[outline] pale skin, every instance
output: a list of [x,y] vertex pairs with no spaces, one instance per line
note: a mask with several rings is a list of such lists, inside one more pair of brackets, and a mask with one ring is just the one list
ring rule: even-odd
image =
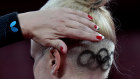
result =
[[[102,78],[103,76],[103,75],[96,73],[96,76],[95,73],[89,73],[83,74],[81,75],[76,72],[73,68],[73,66],[69,63],[65,63],[65,55],[60,55],[60,52],[57,50],[50,50],[46,53],[50,53],[46,55],[40,57],[39,59],[35,58],[34,71],[34,75],[35,79],[104,79]],[[55,61],[55,63],[52,62]],[[62,71],[61,69],[62,67]]]
[[[104,71],[100,68],[94,69],[96,70],[88,69],[88,68],[90,64],[86,67],[87,66],[82,67],[79,65],[77,60],[79,60],[78,57],[82,55],[79,55],[85,50],[91,50],[92,52],[93,53],[97,55],[99,51],[103,48],[107,48],[105,49],[108,50],[108,53],[111,59],[110,62],[111,65],[113,61],[113,55],[111,55],[111,52],[114,51],[115,47],[114,43],[109,40],[109,42],[107,39],[99,42],[96,42],[84,41],[80,43],[77,43],[80,45],[76,46],[72,46],[68,44],[69,49],[68,54],[63,54],[58,50],[54,48],[46,48],[42,47],[38,44],[32,41],[31,52],[32,52],[31,54],[34,59],[34,68],[33,70],[34,74],[34,78],[37,79],[106,79],[108,76],[109,70],[110,72],[110,67],[106,70]],[[106,53],[104,52],[102,52],[102,57],[105,56]],[[86,48],[84,47],[81,46],[86,46]],[[104,65],[100,66],[103,67],[103,66]],[[88,55],[87,58],[89,57]],[[70,41],[69,43],[71,43]],[[73,58],[74,57],[76,58]],[[105,65],[104,66],[105,68]]]
[[[71,62],[75,62],[75,64],[77,60],[76,59],[70,60],[68,61],[68,56],[72,56],[69,59],[71,59],[73,57],[78,56],[75,54],[79,53],[76,51],[79,49],[75,49],[75,51],[69,52],[68,53],[66,58],[66,54],[61,54],[61,51],[60,51],[56,49],[50,50],[52,49],[46,49],[49,50],[44,53],[42,52],[44,52],[42,47],[37,45],[38,44],[34,44],[32,40],[31,47],[31,54],[35,61],[34,66],[34,75],[35,79],[103,79],[107,78],[109,72],[109,68],[106,72],[101,71],[100,69],[95,71],[82,70],[82,68],[79,68],[78,70],[79,64],[78,67]],[[68,7],[83,11],[88,13],[90,12],[86,12],[90,9],[89,8],[85,8],[83,4],[83,7],[80,2],[87,3],[85,2],[89,2],[87,1],[93,2],[98,0],[50,0],[41,10],[48,10],[48,8],[55,7]],[[85,23],[83,24],[87,26],[86,27],[90,28],[91,31],[87,31],[91,33],[94,29],[95,34],[97,30],[93,28],[93,23],[92,26],[88,25],[85,24]],[[79,1],[79,5],[74,2],[72,1]],[[74,55],[69,55],[70,53],[74,53]],[[100,46],[98,46],[94,48],[97,49]],[[102,1],[108,1],[106,0],[99,0]],[[91,19],[87,18],[85,19],[89,20]],[[81,23],[85,21],[80,21],[80,23]],[[68,45],[68,47],[71,48],[71,46]],[[70,43],[74,45],[74,44],[70,42],[67,43]],[[95,46],[91,46],[89,47],[94,47]],[[100,5],[100,6],[104,4],[104,3]],[[97,6],[94,7],[98,7],[98,4]],[[82,45],[78,47],[80,47],[83,45],[79,44]],[[80,19],[79,17],[78,21]],[[110,46],[106,46],[109,47],[111,47]],[[93,18],[95,19],[94,16]],[[98,18],[97,19],[100,21]],[[96,41],[98,40],[93,40]],[[88,45],[89,46],[91,43]],[[70,49],[68,50],[71,51]],[[50,2],[52,1],[52,3]],[[56,1],[56,3],[54,2]],[[69,1],[69,5],[68,3]],[[72,6],[70,5],[74,5]],[[82,30],[84,30],[83,28]],[[90,41],[92,41],[91,39]],[[106,44],[108,45],[108,43]],[[101,46],[103,46],[102,44]],[[83,49],[82,47],[81,49]],[[75,8],[74,6],[75,5]],[[88,10],[85,10],[86,9]],[[87,17],[87,14],[86,15]]]
[[36,58],[37,56],[33,59],[35,59],[34,70],[34,75],[35,79],[106,79],[107,75],[108,75],[109,69],[104,73],[105,72],[100,72],[100,70],[95,71],[91,72],[87,71],[82,71],[80,74],[80,71],[75,69],[73,65],[70,62],[64,61],[68,58],[64,58],[66,57],[65,54],[61,54],[58,50],[54,49],[50,50],[46,51],[48,52],[45,52],[49,54],[42,55],[41,54],[39,58]]
[[42,45],[47,47],[50,46],[56,48],[63,53],[66,53],[67,51],[67,47],[65,43],[61,40],[59,39],[62,38],[68,38],[77,39],[93,41],[99,41],[102,39],[97,39],[97,36],[104,36],[100,35],[97,31],[99,30],[96,28],[94,28],[95,24],[89,20],[93,19],[88,17],[90,16],[86,13],[79,11],[74,10],[67,8],[53,8],[51,9],[50,9],[42,11],[36,11],[24,13],[19,14],[18,16],[21,27],[22,32],[25,38],[29,38],[32,39]]

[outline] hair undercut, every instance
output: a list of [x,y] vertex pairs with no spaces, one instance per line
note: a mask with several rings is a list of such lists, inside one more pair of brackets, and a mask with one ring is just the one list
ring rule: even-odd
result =
[[111,40],[105,39],[99,42],[94,42],[86,41],[76,40],[66,39],[64,40],[68,47],[68,51],[66,59],[67,64],[72,64],[74,69],[74,70],[78,70],[82,72],[90,71],[92,72],[98,70],[102,72],[105,72],[110,69],[111,66],[113,61],[114,55],[115,45]]
[[[100,27],[99,33],[100,33],[105,36],[105,39],[99,42],[82,41],[80,40],[64,39],[64,40],[68,47],[68,53],[66,58],[68,62],[69,63],[73,64],[74,67],[79,71],[83,71],[83,72],[88,70],[93,71],[100,69],[101,73],[102,72],[110,71],[109,70],[112,64],[114,56],[114,52],[116,43],[116,38],[114,22],[113,21],[109,11],[105,8],[105,6],[98,7],[94,8],[94,6],[89,6],[92,4],[87,1],[100,1],[98,2],[99,3],[93,2],[97,4],[95,6],[99,5],[105,0],[49,0],[47,4],[44,5],[41,9],[41,10],[45,10],[50,8],[65,7],[74,9],[83,11],[89,14],[94,17],[92,21]],[[31,42],[34,43],[36,42]]]

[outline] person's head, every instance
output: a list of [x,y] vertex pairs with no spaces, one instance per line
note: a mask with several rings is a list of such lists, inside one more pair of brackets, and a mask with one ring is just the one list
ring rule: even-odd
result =
[[[66,55],[62,54],[61,52],[56,49],[51,47],[45,48],[33,41],[31,43],[31,53],[34,59],[35,59],[34,72],[35,79],[103,79],[107,78],[113,61],[115,48],[116,40],[115,30],[113,21],[112,20],[111,16],[108,10],[107,11],[104,7],[100,7],[96,9],[93,9],[95,10],[88,13],[92,16],[93,16],[93,22],[99,26],[100,28],[99,33],[100,33],[105,36],[105,39],[99,42],[94,42],[77,40],[67,39],[63,39],[63,40],[66,44],[68,48],[68,51]],[[83,0],[86,1],[104,1],[102,0]],[[45,9],[46,6],[42,8]],[[81,1],[79,0],[74,0],[77,1]],[[107,1],[109,0],[105,0]]]
[[[109,71],[113,61],[113,56],[115,48],[115,46],[113,42],[111,40],[105,39],[99,42],[81,41],[77,40],[70,40],[68,39],[65,41],[68,46],[68,50],[67,55],[65,55],[60,52],[56,49],[52,48],[40,48],[43,50],[37,51],[39,50],[32,51],[40,53],[39,58],[36,57],[34,69],[34,74],[36,79],[103,79],[107,78]],[[36,42],[32,43],[33,44]],[[36,47],[35,49],[37,49]]]
[[77,40],[67,39],[63,39],[68,47],[68,51],[66,55],[62,54],[61,52],[54,48],[49,47],[47,48],[43,47],[32,40],[32,47],[31,49],[32,55],[34,57],[35,61],[34,70],[34,74],[36,79],[104,79],[108,77],[108,74],[110,70],[113,60],[114,53],[115,49],[116,39],[115,31],[113,21],[112,21],[108,11],[105,8],[101,7],[102,8],[98,9],[93,13],[92,13],[94,17],[93,21],[99,26],[100,26],[100,30],[99,33],[103,34],[105,37],[105,39],[99,42],[94,42]]

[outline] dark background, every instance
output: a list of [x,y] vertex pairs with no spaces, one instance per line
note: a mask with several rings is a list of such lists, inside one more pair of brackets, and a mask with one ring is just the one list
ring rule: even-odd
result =
[[[139,15],[140,15],[138,11],[140,11],[140,1],[136,0],[111,0],[113,1],[108,4],[109,5],[108,9],[110,9],[114,18],[114,19],[116,26],[116,30],[117,34],[118,42],[116,50],[117,52],[116,59],[116,63],[119,70],[117,70],[113,67],[109,77],[111,79],[140,79],[140,36],[140,32]],[[25,41],[20,42],[1,48],[0,49],[0,79],[33,79],[33,75],[32,70],[33,60],[30,56],[30,42],[29,40],[25,40]],[[47,0],[2,0],[0,2],[0,16],[15,11],[21,13],[29,11],[39,10],[39,8],[43,6],[47,1]]]

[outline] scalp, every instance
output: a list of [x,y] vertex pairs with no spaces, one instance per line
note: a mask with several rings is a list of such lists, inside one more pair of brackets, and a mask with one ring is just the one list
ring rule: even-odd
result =
[[[111,66],[112,65],[115,47],[115,45],[111,40],[105,39],[103,40],[99,42],[97,42],[83,41],[77,42],[72,44],[69,44],[66,42],[69,48],[68,49],[68,53],[66,59],[67,57],[67,62],[71,63],[71,65],[72,63],[75,69],[76,67],[76,70],[89,71],[94,72],[92,71],[98,70],[102,72],[105,71],[109,70]],[[70,39],[69,42],[70,43]],[[74,40],[73,41],[74,43]]]

